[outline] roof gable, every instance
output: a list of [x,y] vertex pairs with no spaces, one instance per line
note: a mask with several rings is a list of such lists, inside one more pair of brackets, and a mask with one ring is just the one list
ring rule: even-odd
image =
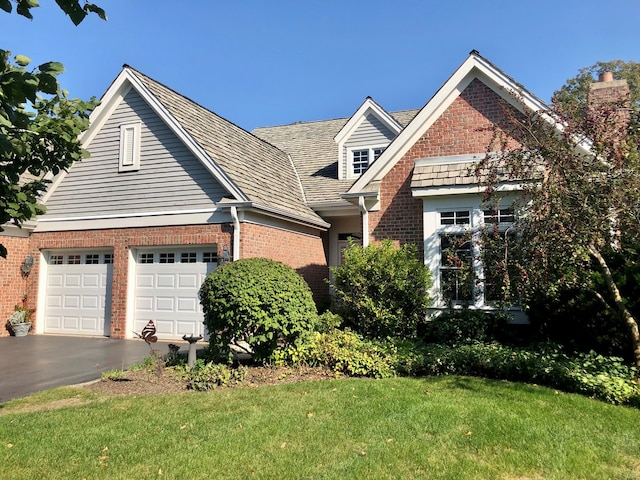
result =
[[[544,103],[503,72],[481,56],[477,51],[472,51],[469,56],[382,154],[352,186],[344,197],[351,197],[371,189],[371,185],[381,181],[402,157],[420,138],[476,78],[515,108],[520,111],[526,108],[536,111],[546,108]],[[514,97],[513,92],[518,93],[518,98]]]
[[[98,133],[117,106],[131,89],[135,89],[139,94],[229,194],[230,199],[279,215],[319,225],[325,227],[326,223],[306,205],[301,185],[296,171],[288,155],[241,128],[129,66],[125,66],[103,96],[100,105],[91,115],[91,126],[81,139],[86,147]],[[61,178],[55,180],[47,195],[54,191]]]

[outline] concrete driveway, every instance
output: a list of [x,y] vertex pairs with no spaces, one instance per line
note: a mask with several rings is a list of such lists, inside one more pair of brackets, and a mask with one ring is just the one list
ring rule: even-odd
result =
[[[102,372],[117,368],[123,369],[144,359],[150,352],[149,346],[142,340],[118,340],[106,338],[36,335],[29,335],[25,337],[0,337],[0,402],[29,395],[32,393],[60,386],[77,384],[99,379]],[[168,353],[167,343],[159,343],[154,347],[163,354]],[[177,341],[181,349],[188,350],[187,342]]]

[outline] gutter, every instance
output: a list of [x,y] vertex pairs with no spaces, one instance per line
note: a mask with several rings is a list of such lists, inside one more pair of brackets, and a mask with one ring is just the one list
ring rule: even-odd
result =
[[365,204],[365,196],[363,195],[358,197],[358,204],[360,211],[362,215],[362,244],[363,248],[369,246],[369,230],[368,211]]
[[233,252],[232,257],[234,262],[240,259],[240,223],[236,206],[230,206],[230,212],[233,222],[233,228],[234,226],[233,235]]

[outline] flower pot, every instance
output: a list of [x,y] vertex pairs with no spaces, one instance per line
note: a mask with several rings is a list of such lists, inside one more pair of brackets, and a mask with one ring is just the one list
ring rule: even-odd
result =
[[21,324],[17,324],[11,325],[11,329],[13,333],[14,336],[19,337],[26,336],[28,333],[31,327],[31,323],[19,323]]

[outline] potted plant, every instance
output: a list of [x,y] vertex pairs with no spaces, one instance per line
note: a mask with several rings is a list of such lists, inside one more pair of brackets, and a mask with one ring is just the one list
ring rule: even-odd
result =
[[31,317],[33,313],[33,309],[28,309],[23,305],[16,305],[13,313],[12,313],[7,321],[7,328],[17,337],[26,336],[32,326]]

